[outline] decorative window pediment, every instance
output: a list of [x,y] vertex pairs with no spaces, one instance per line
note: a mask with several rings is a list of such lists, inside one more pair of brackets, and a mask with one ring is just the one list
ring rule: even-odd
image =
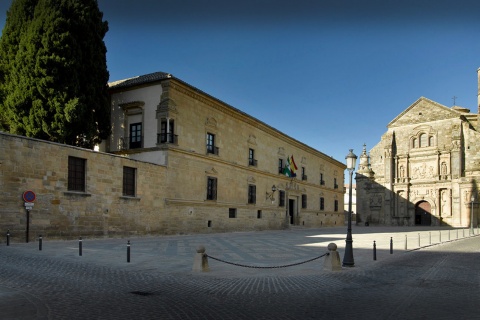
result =
[[217,129],[217,120],[215,118],[211,117],[207,117],[205,125],[208,127]]
[[216,171],[214,167],[210,167],[212,168],[208,168],[205,172],[206,174],[211,175],[216,175],[218,174],[217,169]]

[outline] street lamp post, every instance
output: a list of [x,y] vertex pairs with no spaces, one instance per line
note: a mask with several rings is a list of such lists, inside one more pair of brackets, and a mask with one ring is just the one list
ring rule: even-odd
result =
[[473,216],[474,206],[475,197],[473,194],[471,197],[471,212],[470,229],[470,235],[474,235],[473,222],[473,218],[474,214]]
[[357,156],[353,152],[351,148],[349,153],[346,157],[347,170],[349,171],[349,194],[348,217],[348,224],[347,233],[346,244],[343,262],[343,267],[354,267],[353,249],[352,245],[353,241],[352,236],[352,180],[353,172],[355,168]]

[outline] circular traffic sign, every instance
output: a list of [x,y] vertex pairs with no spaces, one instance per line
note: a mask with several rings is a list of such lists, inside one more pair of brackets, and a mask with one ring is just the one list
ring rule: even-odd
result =
[[34,202],[36,199],[36,194],[32,191],[28,190],[30,191],[25,191],[23,194],[23,198],[25,202]]

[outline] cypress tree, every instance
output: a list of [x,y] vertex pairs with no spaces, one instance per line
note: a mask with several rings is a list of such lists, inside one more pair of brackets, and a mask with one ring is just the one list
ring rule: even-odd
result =
[[0,40],[0,69],[2,77],[1,91],[2,95],[1,107],[4,114],[4,127],[12,133],[89,148],[107,138],[110,132],[110,112],[107,85],[109,75],[106,66],[106,49],[103,39],[108,29],[108,25],[99,9],[97,0],[14,0],[10,9],[7,13],[7,21]]

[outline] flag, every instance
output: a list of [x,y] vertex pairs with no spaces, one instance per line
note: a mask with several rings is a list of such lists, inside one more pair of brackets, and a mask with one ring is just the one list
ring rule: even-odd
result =
[[289,177],[296,177],[296,175],[295,171],[298,170],[298,169],[295,163],[293,156],[291,156],[287,158],[287,160],[283,173],[284,174]]

